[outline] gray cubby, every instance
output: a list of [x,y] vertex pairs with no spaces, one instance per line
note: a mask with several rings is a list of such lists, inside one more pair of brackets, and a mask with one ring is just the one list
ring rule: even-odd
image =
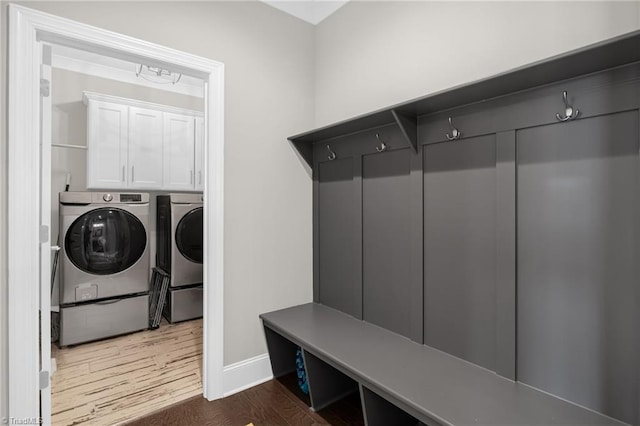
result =
[[296,373],[296,354],[299,347],[301,347],[309,392],[308,398],[300,392],[299,396],[315,411],[319,411],[351,394],[359,391],[357,382],[343,372],[309,352],[303,344],[299,345],[273,329],[265,325],[264,331],[273,374],[275,378],[281,378]]
[[[409,414],[367,388],[360,384],[360,391],[365,421],[365,426],[386,426],[390,425],[399,426],[418,426],[423,424]],[[435,422],[434,424],[430,426],[435,426]]]
[[358,383],[332,366],[312,354],[308,350],[304,350],[304,360],[309,386],[311,404],[311,408],[315,411],[320,411],[335,402],[355,392],[358,392]]
[[280,334],[267,327],[264,327],[265,336],[271,364],[274,377],[278,378],[296,371],[296,364],[295,364],[297,348],[298,346]]

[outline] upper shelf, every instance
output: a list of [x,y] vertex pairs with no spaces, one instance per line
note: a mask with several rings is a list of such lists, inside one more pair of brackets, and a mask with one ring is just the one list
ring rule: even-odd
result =
[[393,123],[398,124],[407,140],[408,145],[417,151],[417,117],[423,115],[494,98],[516,92],[640,61],[640,31],[636,31],[594,44],[483,79],[444,90],[416,99],[342,121],[310,131],[289,137],[293,144],[310,166],[313,166],[313,143],[319,141]]

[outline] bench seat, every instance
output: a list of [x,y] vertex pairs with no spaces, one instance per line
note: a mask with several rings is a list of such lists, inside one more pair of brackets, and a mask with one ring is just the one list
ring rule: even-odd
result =
[[[289,344],[303,348],[313,408],[323,408],[313,404],[314,393],[324,393],[324,403],[330,403],[350,390],[349,384],[339,377],[346,376],[350,382],[357,383],[363,401],[365,418],[368,425],[384,423],[376,419],[384,416],[384,422],[392,421],[394,413],[402,412],[427,425],[545,425],[624,425],[624,423],[537,390],[524,384],[511,381],[488,370],[427,346],[416,343],[404,337],[320,304],[310,303],[260,315],[266,334],[273,370],[276,377],[295,370],[294,360],[284,359],[283,353],[290,353],[292,349],[283,350]],[[326,397],[327,392],[335,394],[333,399]]]

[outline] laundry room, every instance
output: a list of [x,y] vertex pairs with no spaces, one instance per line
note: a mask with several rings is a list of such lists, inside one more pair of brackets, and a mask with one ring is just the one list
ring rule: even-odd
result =
[[57,367],[52,379],[52,418],[55,424],[70,424],[99,415],[101,423],[110,424],[202,393],[203,173],[203,81],[182,74],[51,44],[51,76],[49,88],[51,135],[51,228],[58,250],[52,253],[51,295],[52,305],[52,355]]

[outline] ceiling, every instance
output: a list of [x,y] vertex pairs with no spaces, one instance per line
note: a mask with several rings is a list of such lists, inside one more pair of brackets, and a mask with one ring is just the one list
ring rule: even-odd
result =
[[287,13],[312,24],[316,25],[346,4],[350,0],[294,0],[286,1],[278,0],[274,1],[268,0],[261,0],[265,3],[271,6]]

